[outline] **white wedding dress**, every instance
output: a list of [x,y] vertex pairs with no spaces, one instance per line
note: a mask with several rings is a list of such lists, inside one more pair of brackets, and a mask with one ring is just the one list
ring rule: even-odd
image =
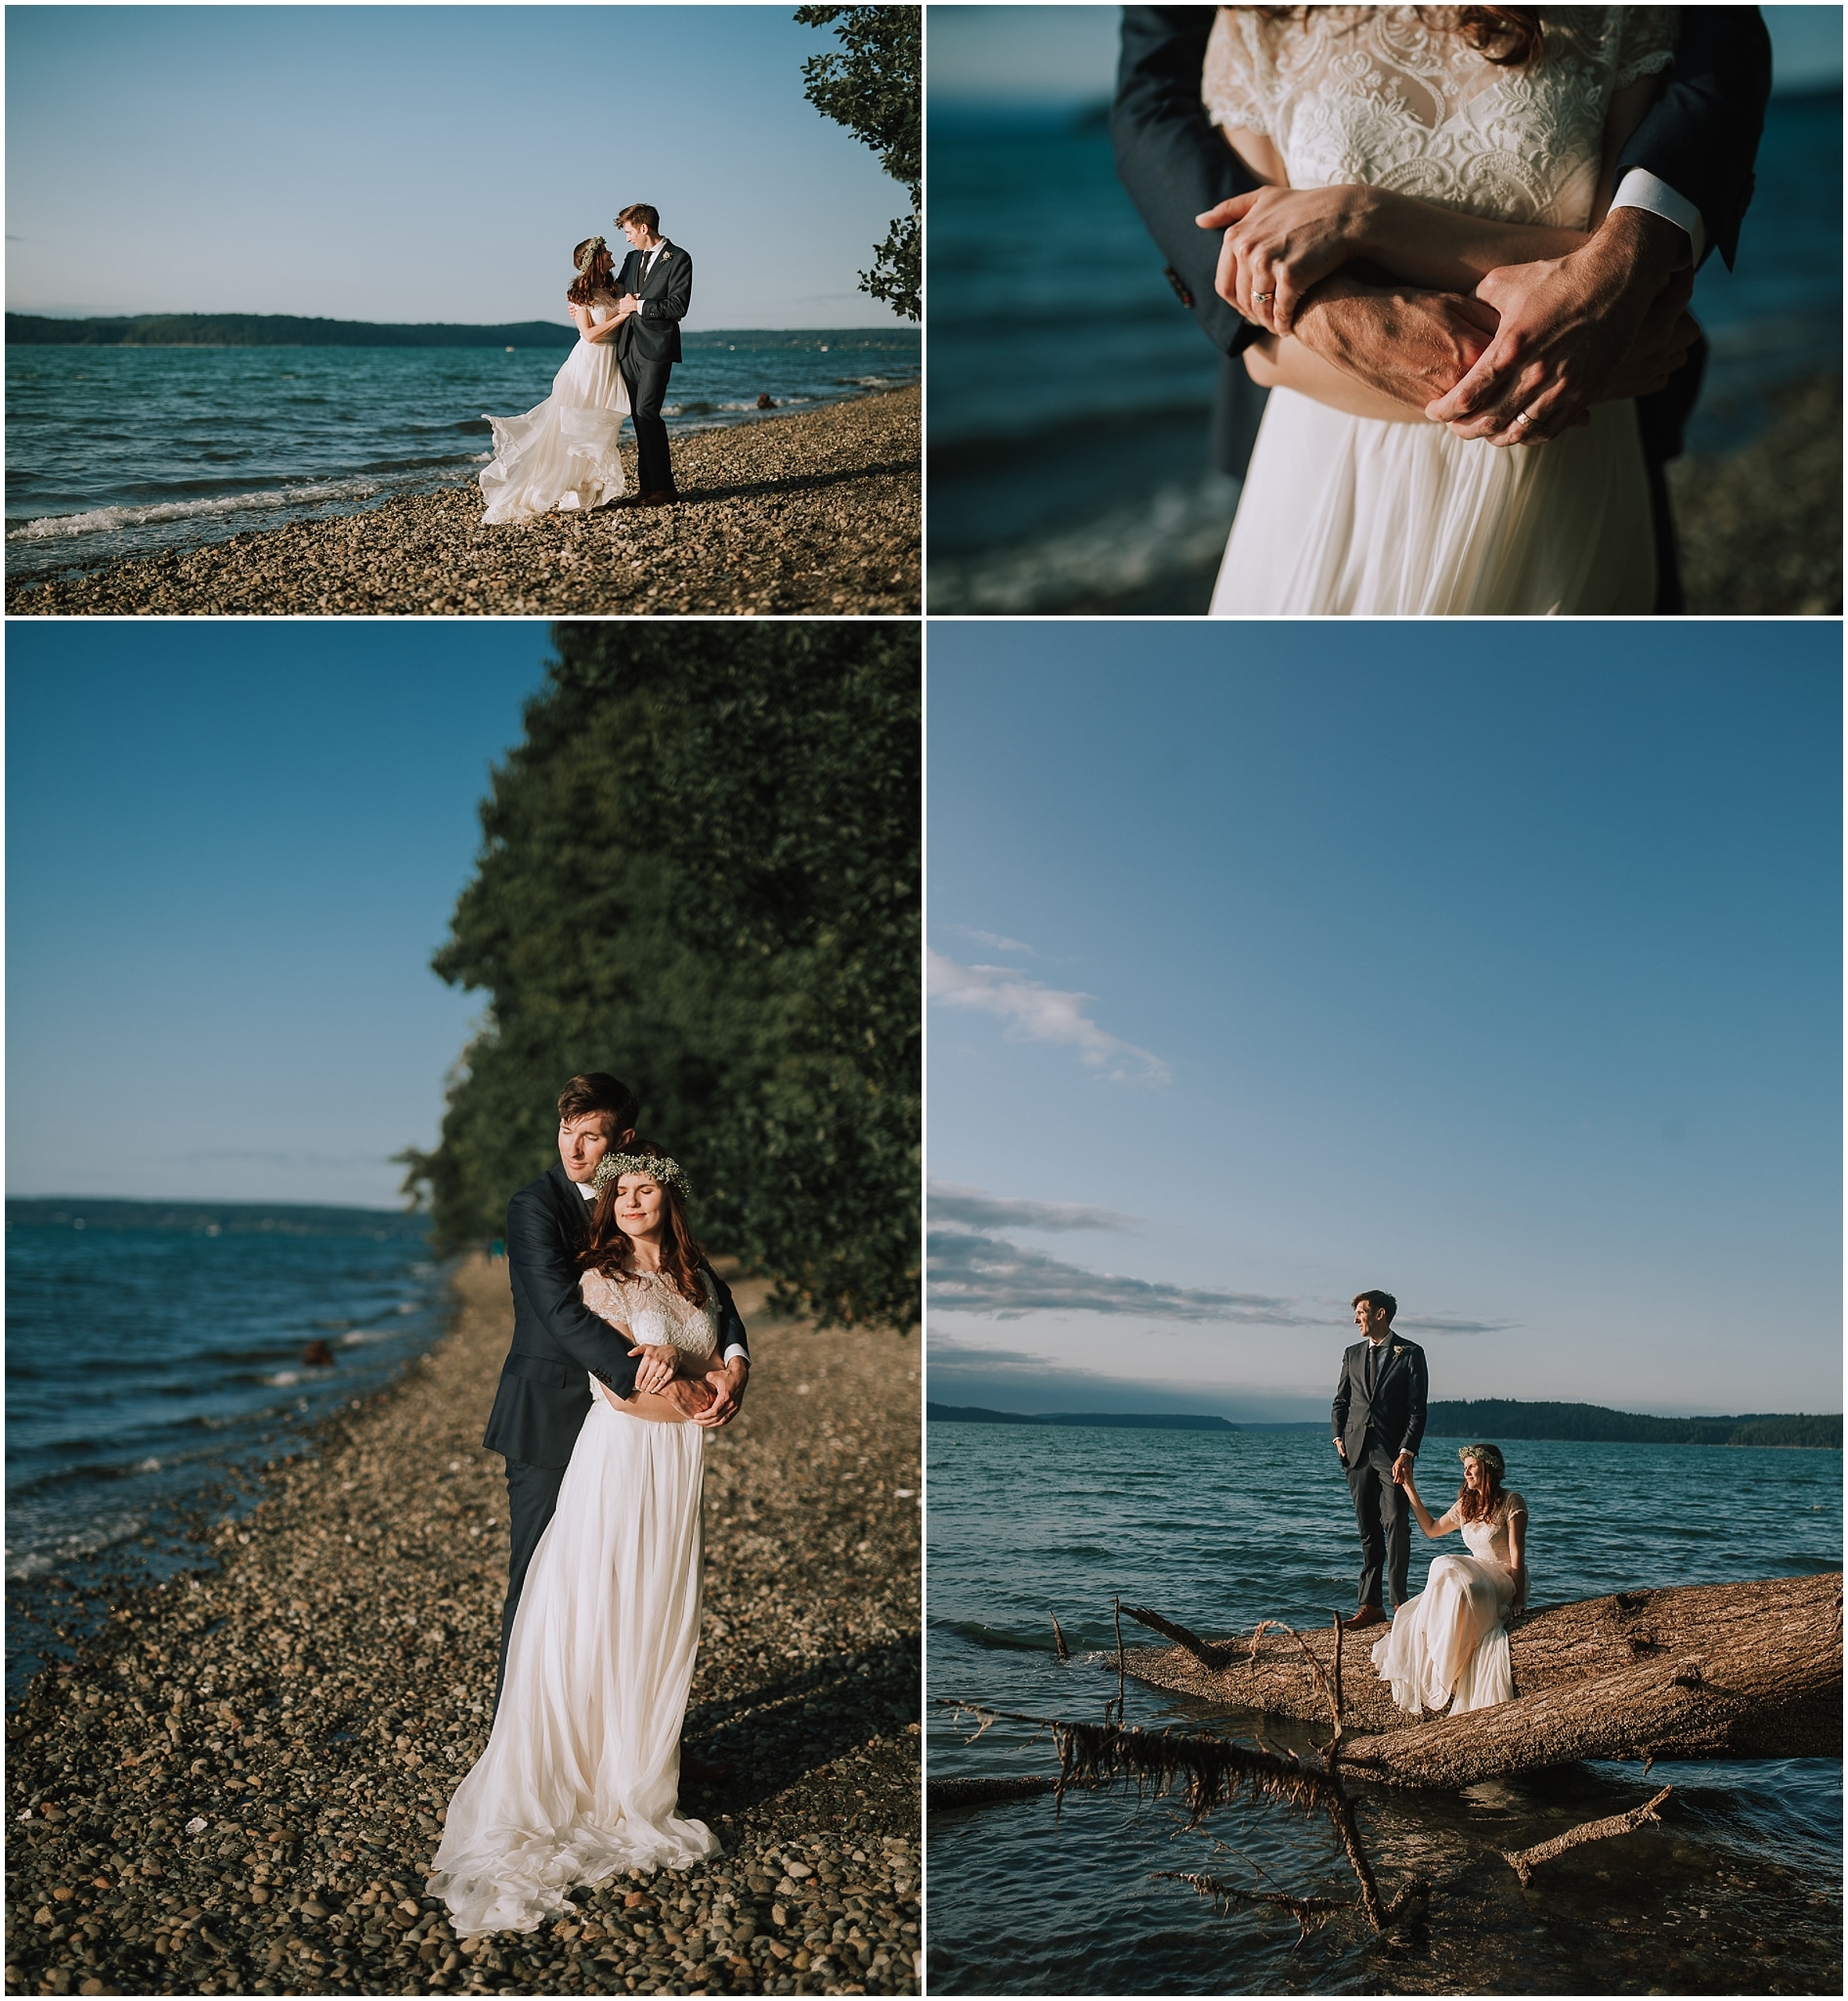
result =
[[[1648,484],[1633,403],[1596,405],[1590,425],[1537,447],[1497,447],[1421,419],[1400,423],[1349,415],[1286,388],[1271,388],[1210,608],[1214,616],[1544,614],[1650,614],[1656,583]],[[1372,185],[1494,220],[1586,229],[1599,185],[1607,114],[1613,91],[1671,63],[1679,27],[1676,8],[1575,8],[1545,16],[1544,50],[1525,67],[1497,67],[1443,22],[1455,10],[1320,6],[1304,9],[1221,8],[1208,45],[1201,97],[1215,124],[1265,134],[1282,154],[1291,188]]]
[[1527,1514],[1522,1496],[1508,1492],[1490,1519],[1460,1524],[1469,1555],[1440,1554],[1431,1562],[1424,1590],[1397,1607],[1390,1633],[1373,1646],[1370,1655],[1382,1680],[1389,1681],[1396,1705],[1414,1714],[1448,1712],[1458,1715],[1514,1699],[1507,1624],[1515,1588],[1510,1562],[1509,1521]]
[[[451,1801],[429,1889],[447,1901],[458,1936],[529,1931],[570,1907],[565,1891],[634,1867],[683,1869],[720,1850],[708,1826],[677,1812],[680,1737],[697,1646],[701,1607],[701,1503],[705,1427],[629,1416],[612,1405],[592,1379],[592,1401],[560,1488],[555,1512],[534,1554],[516,1613],[498,1708],[487,1747]],[[709,1278],[706,1307],[694,1307],[655,1273],[617,1284],[592,1271],[581,1280],[585,1304],[649,1344],[670,1343],[704,1363],[716,1352],[718,1320]]]
[[[551,396],[522,416],[501,418],[486,413],[494,436],[494,459],[478,477],[487,506],[483,521],[490,525],[528,520],[554,510],[589,510],[623,493],[625,477],[618,447],[623,420],[630,408],[613,342],[594,342],[581,336],[554,379]],[[602,325],[614,316],[614,304],[591,307],[592,322]]]

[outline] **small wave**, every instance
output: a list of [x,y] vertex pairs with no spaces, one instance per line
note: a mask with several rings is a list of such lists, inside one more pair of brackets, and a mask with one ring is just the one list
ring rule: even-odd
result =
[[263,1379],[269,1386],[284,1387],[292,1386],[302,1380],[299,1373],[291,1371],[282,1371]]
[[143,506],[108,506],[76,514],[41,517],[8,530],[7,541],[32,540],[112,533],[127,529],[249,510],[282,507],[325,500],[370,497],[378,491],[377,482],[368,480],[328,483]]
[[8,1548],[5,1558],[7,1581],[21,1582],[49,1574],[72,1562],[92,1557],[141,1533],[148,1524],[145,1517],[135,1513],[101,1517],[53,1542],[28,1549]]

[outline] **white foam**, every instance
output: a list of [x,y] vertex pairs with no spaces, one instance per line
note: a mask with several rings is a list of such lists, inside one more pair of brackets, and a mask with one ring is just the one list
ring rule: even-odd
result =
[[7,530],[7,541],[31,540],[111,533],[126,529],[156,525],[163,523],[335,499],[370,497],[381,490],[376,482],[367,480],[299,486],[236,495],[228,495],[138,507],[109,506],[75,514],[36,518]]

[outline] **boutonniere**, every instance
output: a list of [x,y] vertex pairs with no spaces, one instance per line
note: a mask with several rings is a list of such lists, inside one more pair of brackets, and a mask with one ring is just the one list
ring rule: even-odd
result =
[[1392,1348],[1392,1353],[1395,1358],[1401,1358],[1406,1351],[1404,1345],[1396,1343]]

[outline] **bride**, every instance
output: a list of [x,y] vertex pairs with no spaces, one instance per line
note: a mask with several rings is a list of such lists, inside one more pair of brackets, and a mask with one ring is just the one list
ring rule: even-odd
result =
[[565,297],[580,337],[554,380],[551,396],[523,416],[500,418],[486,414],[494,435],[494,458],[478,478],[487,504],[485,524],[524,521],[553,510],[590,510],[622,494],[626,484],[617,443],[629,404],[613,342],[618,327],[634,309],[634,300],[620,301],[613,285],[614,259],[600,234],[580,243],[574,254],[578,273]]
[[565,1891],[632,1868],[684,1869],[720,1850],[708,1826],[677,1811],[681,1729],[696,1652],[701,1609],[701,1506],[704,1430],[662,1391],[678,1377],[716,1382],[716,1288],[684,1220],[685,1172],[657,1146],[638,1139],[603,1158],[580,1287],[586,1304],[645,1349],[631,1399],[617,1401],[599,1382],[559,1491],[557,1509],[536,1551],[514,1620],[500,1701],[487,1748],[451,1798],[429,1887],[448,1902],[457,1935],[532,1930],[569,1906]]
[[1249,373],[1271,390],[1211,604],[1214,615],[1650,613],[1654,602],[1655,561],[1646,468],[1632,401],[1597,404],[1582,427],[1525,450],[1464,439],[1322,362],[1291,335],[1302,293],[1346,263],[1413,286],[1469,294],[1495,268],[1563,257],[1583,243],[1610,207],[1617,154],[1646,112],[1677,44],[1675,8],[1220,8],[1206,57],[1201,95],[1211,118],[1263,187],[1212,212],[1227,229],[1222,260],[1235,260],[1234,305],[1264,331],[1245,356]]
[[1375,1644],[1371,1656],[1381,1679],[1390,1682],[1396,1705],[1416,1714],[1449,1709],[1453,1716],[1514,1699],[1506,1620],[1525,1607],[1527,1590],[1526,1558],[1526,1505],[1519,1494],[1504,1491],[1505,1462],[1492,1443],[1462,1447],[1465,1482],[1450,1510],[1434,1522],[1407,1471],[1400,1481],[1424,1535],[1436,1539],[1460,1527],[1469,1555],[1440,1555],[1432,1561],[1424,1590],[1397,1608],[1390,1634]]

